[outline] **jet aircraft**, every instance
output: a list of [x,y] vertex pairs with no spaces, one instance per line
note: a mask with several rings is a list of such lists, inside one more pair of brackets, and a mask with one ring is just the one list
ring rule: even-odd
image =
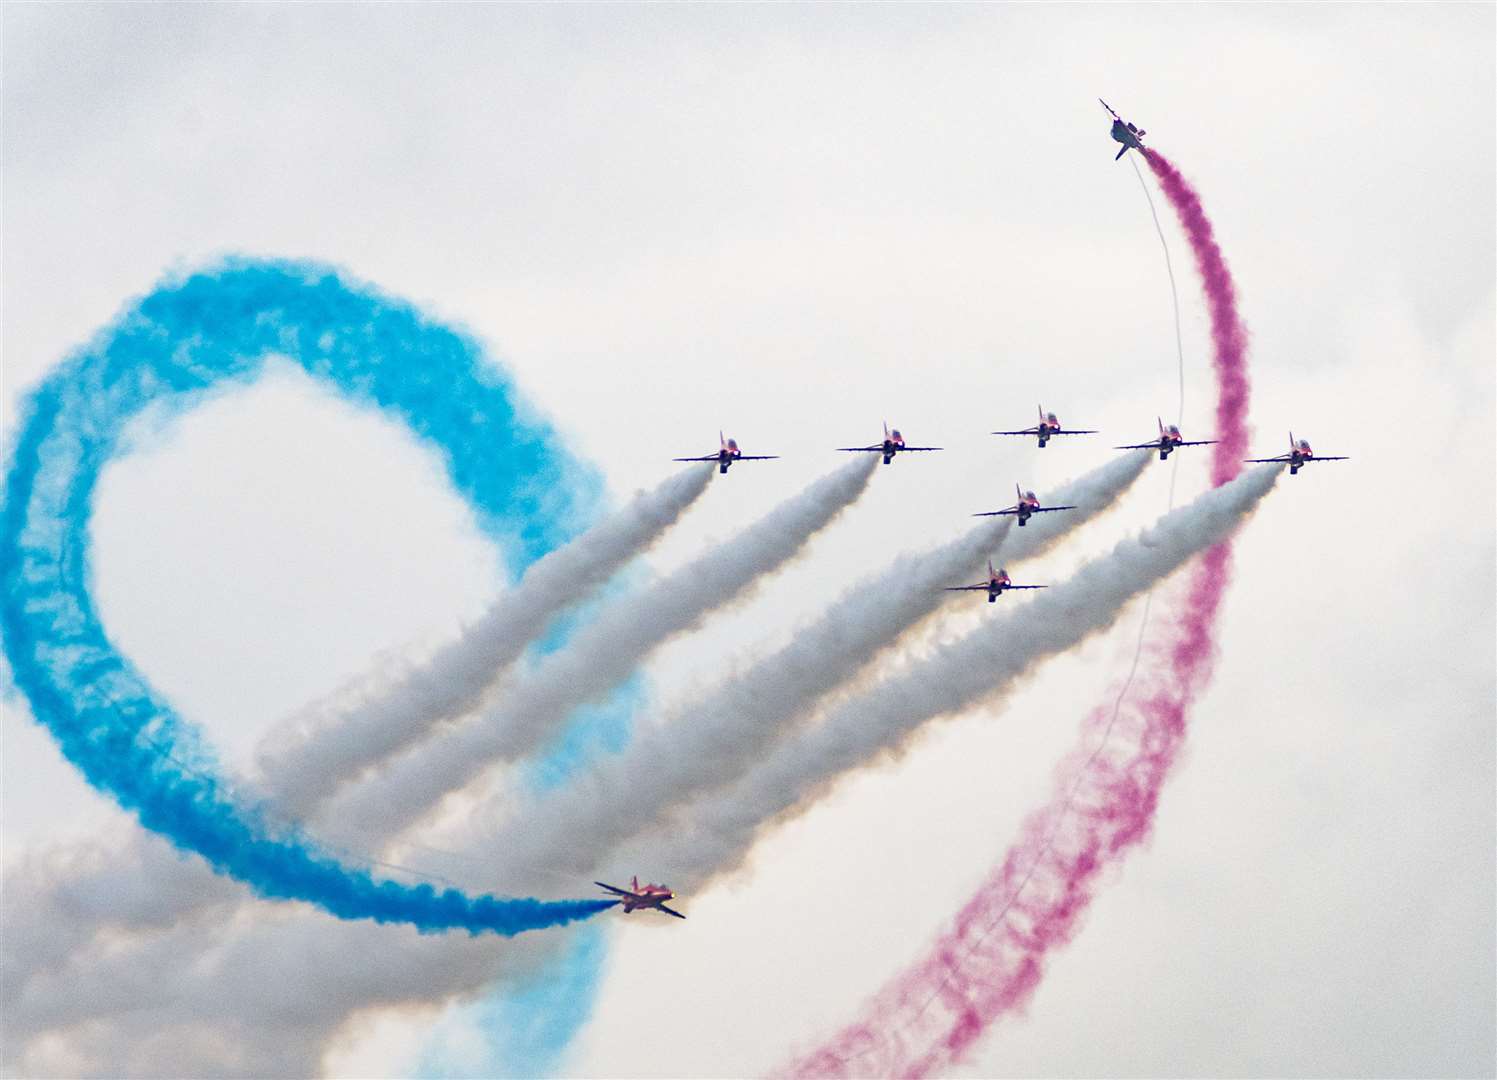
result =
[[1263,459],[1244,459],[1250,463],[1282,463],[1290,465],[1290,475],[1296,474],[1303,465],[1315,461],[1337,461],[1350,459],[1343,456],[1319,456],[1314,454],[1308,441],[1304,439],[1296,440],[1291,431],[1289,435],[1289,454]]
[[1028,518],[1037,513],[1060,511],[1078,508],[1074,506],[1058,506],[1046,507],[1042,506],[1033,491],[1023,492],[1016,483],[1017,502],[1015,506],[995,511],[979,513],[972,516],[1016,516],[1020,527],[1027,525]]
[[1162,423],[1162,418],[1157,418],[1159,426],[1159,438],[1151,442],[1115,447],[1115,449],[1154,449],[1159,451],[1159,460],[1166,460],[1172,451],[1183,446],[1206,445],[1215,444],[1217,440],[1185,441],[1177,425],[1172,424],[1167,427]]
[[1012,583],[1006,569],[995,570],[990,559],[988,563],[989,580],[985,583],[953,587],[946,587],[943,591],[986,591],[988,602],[993,603],[1001,592],[1018,589],[1042,589],[1048,587],[1041,585],[1016,585]]
[[1124,121],[1106,102],[1099,98],[1104,107],[1114,118],[1110,133],[1112,138],[1123,145],[1115,157],[1115,161],[1121,158],[1126,151],[1131,148],[1136,149],[1141,153],[1148,154],[1141,140],[1146,133],[1130,122]]
[[907,446],[902,435],[897,429],[891,430],[885,421],[884,426],[884,438],[882,443],[863,447],[845,447],[836,449],[845,452],[877,452],[883,455],[882,464],[888,465],[899,452],[936,451],[944,449],[939,447]]
[[1059,435],[1090,434],[1098,433],[1094,430],[1080,429],[1064,429],[1053,412],[1046,413],[1041,406],[1037,406],[1039,417],[1038,424],[1021,430],[1003,431],[995,431],[990,434],[1012,436],[1037,436],[1039,448],[1044,448],[1050,438]]
[[664,902],[674,898],[674,892],[664,885],[648,884],[641,887],[636,876],[631,879],[631,889],[624,889],[598,881],[594,883],[617,897],[626,915],[637,909],[654,909],[678,918],[685,919],[683,914],[667,906]]
[[779,456],[765,455],[743,455],[735,439],[725,438],[720,430],[720,450],[715,454],[693,457],[676,458],[672,461],[683,462],[711,461],[718,463],[720,474],[726,474],[730,465],[735,461],[774,460]]

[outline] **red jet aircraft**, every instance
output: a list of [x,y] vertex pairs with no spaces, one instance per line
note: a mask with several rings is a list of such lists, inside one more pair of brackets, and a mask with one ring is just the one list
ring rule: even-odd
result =
[[1263,459],[1244,459],[1250,463],[1282,463],[1290,465],[1290,475],[1296,474],[1303,465],[1315,461],[1331,461],[1350,460],[1343,456],[1318,456],[1314,454],[1308,441],[1303,439],[1296,440],[1291,431],[1289,435],[1289,454]]
[[1126,151],[1131,148],[1137,149],[1141,153],[1148,154],[1140,139],[1147,133],[1130,122],[1124,121],[1106,102],[1099,98],[1104,107],[1114,118],[1110,134],[1113,139],[1123,144],[1115,157],[1115,161],[1121,158]]
[[1046,413],[1041,406],[1037,406],[1039,413],[1039,421],[1037,425],[1021,430],[990,432],[995,435],[1018,436],[1037,435],[1039,448],[1044,448],[1050,438],[1059,435],[1092,434],[1097,432],[1093,430],[1081,429],[1064,429],[1053,412]]
[[1001,592],[1018,589],[1042,589],[1048,587],[1041,585],[1016,585],[1012,583],[1006,569],[995,570],[990,559],[988,563],[989,579],[986,583],[954,587],[946,587],[943,591],[986,591],[988,595],[988,602],[993,603]]
[[1167,427],[1162,423],[1162,418],[1157,418],[1160,434],[1157,440],[1142,444],[1132,444],[1114,448],[1119,449],[1155,449],[1159,451],[1161,461],[1166,460],[1172,451],[1182,446],[1209,445],[1214,444],[1218,440],[1184,441],[1178,425],[1172,424]]
[[637,909],[655,909],[672,916],[683,919],[687,917],[667,906],[664,902],[674,898],[674,892],[664,885],[648,884],[641,887],[636,876],[631,879],[631,888],[627,890],[600,882],[595,882],[598,886],[620,898],[618,902],[622,905],[623,911],[627,914]]
[[972,516],[1016,516],[1021,527],[1026,525],[1029,518],[1038,513],[1068,510],[1078,508],[1074,506],[1058,506],[1046,507],[1042,506],[1033,491],[1023,492],[1016,483],[1017,502],[1014,506],[996,511],[979,513]]
[[863,447],[845,447],[836,449],[845,452],[877,452],[883,455],[882,464],[888,465],[899,452],[940,451],[943,447],[907,446],[901,433],[896,429],[891,431],[885,421],[884,426],[884,439],[882,443]]
[[720,449],[717,453],[698,457],[688,457],[672,459],[677,462],[688,462],[709,461],[718,463],[720,474],[726,474],[730,465],[735,461],[774,460],[779,456],[743,455],[735,439],[725,438],[720,430]]

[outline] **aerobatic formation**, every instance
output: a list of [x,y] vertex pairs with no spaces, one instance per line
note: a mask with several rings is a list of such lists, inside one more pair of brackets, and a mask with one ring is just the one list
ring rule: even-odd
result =
[[[309,910],[274,921],[187,918],[264,899],[302,901],[341,920],[348,940],[373,944],[382,923],[467,932],[465,962],[428,936],[345,950],[331,963],[385,965],[447,995],[475,992],[501,975],[493,939],[584,920],[610,908],[685,918],[669,885],[638,883],[645,866],[691,891],[737,869],[767,830],[815,804],[844,774],[904,748],[928,722],[997,697],[1032,667],[1112,626],[1129,602],[1184,568],[1185,601],[1136,692],[1086,717],[1063,779],[946,933],[822,1046],[801,1051],[783,1070],[791,1076],[929,1075],[960,1059],[989,1026],[1030,999],[1050,950],[1068,941],[1110,866],[1146,837],[1194,702],[1210,676],[1217,613],[1230,575],[1232,535],[1287,468],[1330,460],[1290,433],[1288,453],[1254,460],[1247,453],[1247,346],[1232,279],[1198,196],[1172,164],[1105,103],[1114,140],[1142,156],[1178,215],[1204,281],[1218,394],[1214,438],[1188,441],[1174,423],[1055,492],[1053,505],[1015,484],[1017,498],[938,550],[899,558],[880,574],[855,584],[780,651],[739,670],[613,755],[578,750],[569,781],[519,797],[497,839],[472,855],[474,878],[519,894],[549,891],[530,869],[544,861],[607,895],[539,900],[401,882],[379,870],[451,794],[467,792],[489,816],[505,812],[476,782],[493,763],[532,760],[578,729],[581,709],[627,709],[628,681],[648,657],[803,554],[899,454],[943,449],[911,445],[885,422],[880,443],[834,448],[860,456],[802,489],[737,538],[732,562],[711,552],[674,573],[603,602],[556,630],[676,523],[708,486],[737,462],[767,460],[721,432],[717,452],[673,459],[698,464],[578,531],[592,493],[586,473],[491,371],[476,343],[328,269],[300,263],[240,260],[164,285],[65,362],[28,397],[8,466],[0,545],[5,653],[16,685],[72,763],[155,833],[202,860],[164,860],[146,840],[74,860],[66,873],[11,884],[27,903],[5,938],[4,1034],[24,1045],[65,1029],[104,1048],[139,1002],[59,993],[65,960],[86,956],[97,978],[132,967],[179,989],[152,1017],[163,1032],[195,1021],[205,934],[233,935],[212,976],[236,965],[277,987],[276,1008],[299,1016],[296,1038],[223,1050],[275,1072],[309,1072],[337,1026],[388,991],[324,993],[296,978]],[[88,588],[89,506],[102,468],[122,450],[124,426],[147,408],[187,410],[213,388],[256,377],[272,350],[354,400],[389,412],[442,452],[450,480],[494,535],[511,535],[517,582],[461,638],[372,687],[354,687],[264,737],[252,777],[223,776],[195,732],[108,641]],[[1209,445],[1212,490],[1061,581],[1015,584],[1006,567],[1034,557],[1115,504],[1153,458]],[[990,605],[1007,591],[1035,592],[901,671],[855,687],[909,628],[939,618],[948,593],[984,592]],[[144,905],[81,913],[75,900],[127,875],[144,881]],[[1036,425],[991,434],[1050,439],[1099,432],[1067,428],[1041,405]],[[171,948],[119,949],[119,931],[171,926]],[[431,400],[439,384],[460,408]]]

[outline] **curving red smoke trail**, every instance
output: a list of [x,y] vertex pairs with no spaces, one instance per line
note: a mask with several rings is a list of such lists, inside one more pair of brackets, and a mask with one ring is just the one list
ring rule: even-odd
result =
[[[993,1022],[1024,1006],[1041,979],[1048,954],[1072,938],[1106,872],[1148,836],[1162,788],[1185,737],[1188,709],[1209,681],[1215,652],[1214,622],[1231,575],[1231,541],[1211,547],[1191,569],[1166,640],[1151,645],[1126,700],[1097,707],[1083,724],[1081,740],[1060,768],[1050,801],[1026,820],[1019,840],[925,956],[885,986],[865,1007],[861,1018],[781,1071],[792,1077],[873,1076],[924,1077],[960,1059]],[[1183,225],[1201,274],[1210,315],[1218,396],[1210,481],[1217,487],[1237,476],[1248,442],[1247,413],[1250,389],[1246,359],[1247,335],[1237,311],[1235,285],[1198,195],[1170,161],[1151,149],[1144,156]]]

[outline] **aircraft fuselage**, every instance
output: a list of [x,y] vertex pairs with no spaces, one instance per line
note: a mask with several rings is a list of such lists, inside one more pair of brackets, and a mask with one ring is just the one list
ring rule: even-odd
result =
[[626,897],[621,903],[626,914],[638,909],[657,908],[667,900],[672,899],[671,895],[653,894],[636,897]]
[[1142,149],[1142,145],[1136,133],[1121,119],[1114,119],[1111,130],[1111,137],[1126,147]]

